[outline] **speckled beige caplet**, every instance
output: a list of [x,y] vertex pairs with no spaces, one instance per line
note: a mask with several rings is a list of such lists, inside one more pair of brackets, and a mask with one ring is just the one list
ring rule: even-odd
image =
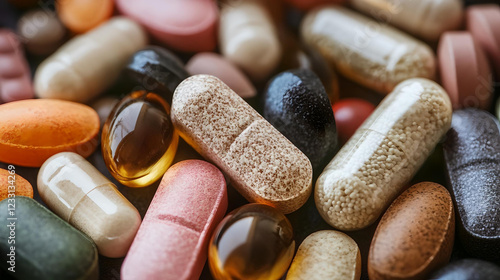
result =
[[303,241],[299,248],[286,277],[287,280],[321,280],[325,279],[354,280],[360,279],[361,269],[361,258],[360,251],[355,241],[344,233],[332,230],[323,230],[311,234]]
[[177,88],[173,96],[171,117],[174,125],[179,131],[182,137],[203,156],[213,162],[226,173],[234,187],[249,201],[268,204],[277,208],[284,213],[290,213],[301,207],[306,201],[312,190],[312,167],[308,158],[232,90],[216,77],[205,75],[197,75],[184,80]]
[[416,78],[407,80],[399,84],[381,103],[373,113],[363,124],[326,167],[316,182],[315,195],[315,200],[318,211],[327,222],[334,227],[343,230],[357,230],[368,226],[373,223],[395,198],[418,170],[440,140],[450,127],[452,115],[452,109],[450,100],[447,94],[438,84],[429,80]]

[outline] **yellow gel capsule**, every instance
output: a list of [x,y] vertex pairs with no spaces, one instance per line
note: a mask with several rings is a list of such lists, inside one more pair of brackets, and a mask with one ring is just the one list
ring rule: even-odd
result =
[[127,96],[118,103],[109,116],[103,128],[102,137],[102,151],[105,162],[111,174],[121,183],[130,187],[146,187],[160,178],[172,163],[178,146],[178,134],[174,128],[170,119],[170,107],[159,95],[142,91],[137,91]]

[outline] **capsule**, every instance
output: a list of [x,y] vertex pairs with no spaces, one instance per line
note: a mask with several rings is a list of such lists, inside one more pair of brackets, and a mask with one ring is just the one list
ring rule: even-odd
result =
[[361,275],[361,253],[355,241],[347,235],[341,232],[332,230],[322,230],[311,234],[303,241],[299,248],[286,277],[287,280],[313,280],[334,279],[359,280]]
[[410,78],[419,77],[433,79],[435,74],[435,60],[433,52],[427,45],[389,26],[383,25],[345,8],[336,6],[325,6],[308,13],[304,19],[301,28],[301,34],[304,41],[319,50],[327,60],[334,64],[337,70],[346,77],[369,88],[384,94],[391,92],[398,83]]
[[82,157],[74,153],[67,152],[54,155],[43,164],[38,174],[37,183],[40,196],[53,212],[69,223],[89,236],[96,244],[100,254],[107,257],[116,258],[125,256],[141,223],[141,217],[137,210],[116,188],[116,186],[105,177],[94,167]]
[[379,105],[373,113],[363,124],[342,148],[323,171],[317,181],[315,191],[315,200],[318,211],[331,226],[343,230],[356,230],[366,227],[374,222],[415,174],[433,150],[435,146],[450,126],[452,113],[451,102],[446,92],[437,84],[429,80],[416,78],[407,80],[398,85]]
[[475,259],[462,259],[451,263],[433,274],[430,279],[437,280],[496,280],[500,279],[500,267],[492,263],[483,260]]
[[500,123],[494,116],[484,111],[473,109],[466,109],[453,112],[453,120],[444,145],[444,157],[446,162],[448,182],[456,208],[458,223],[458,233],[463,247],[472,255],[485,259],[500,260],[500,206]]
[[312,165],[306,156],[248,104],[218,78],[207,75],[196,75],[185,80],[177,88],[173,98],[172,109],[172,122],[184,140],[203,156],[213,162],[223,170],[230,179],[232,184],[247,200],[271,205],[286,213],[295,211],[306,202],[312,190]]
[[87,102],[102,92],[115,81],[131,55],[146,45],[147,39],[146,34],[138,24],[131,20],[123,17],[115,17],[96,28],[72,39],[65,44],[57,51],[43,62],[37,69],[34,80],[35,91],[38,97],[43,98],[61,99],[79,102]]
[[354,0],[350,2],[354,8],[362,12],[408,32],[428,41],[437,41],[442,33],[446,31],[458,29],[461,25],[463,21],[463,5],[461,0],[447,0],[437,1],[431,0],[409,1],[379,0]]
[[234,3],[222,6],[219,29],[220,46],[222,54],[242,69],[254,80],[260,81],[268,77],[277,66],[281,57],[281,47],[273,21],[269,13],[263,3],[259,3],[259,0],[253,0],[249,1],[233,1]]
[[292,260],[295,248],[292,226],[285,216],[272,207],[260,204],[247,204],[229,213],[216,228],[210,241],[209,250],[209,265],[211,273],[216,280],[231,279],[241,279],[252,280],[262,279],[277,280],[281,278],[288,268]]
[[[14,279],[30,279],[51,280],[55,279],[66,280],[80,279],[84,280],[99,279],[98,253],[95,245],[92,240],[31,198],[19,196],[15,198],[15,202],[7,199],[0,201],[0,219],[5,222],[0,228],[0,267],[7,272],[9,267],[15,266],[14,271],[9,273]],[[13,203],[15,207],[15,217],[8,215]],[[9,255],[14,255],[12,263]],[[17,218],[10,221],[9,218]]]

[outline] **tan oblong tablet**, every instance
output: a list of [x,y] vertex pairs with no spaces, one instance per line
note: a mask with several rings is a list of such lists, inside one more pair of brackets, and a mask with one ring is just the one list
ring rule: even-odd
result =
[[444,187],[436,183],[424,182],[412,186],[397,198],[383,215],[372,240],[368,260],[368,272],[371,280],[387,279],[428,279],[429,274],[448,263],[453,247],[455,227],[453,204],[450,194]]
[[36,94],[41,98],[48,98],[61,99],[79,102],[86,102],[98,95],[115,81],[131,55],[145,46],[147,42],[147,37],[141,26],[128,18],[120,17],[115,17],[90,31],[74,38],[65,44],[39,66],[35,74],[34,84]]
[[392,202],[421,166],[440,140],[450,127],[452,116],[452,109],[450,100],[446,92],[437,84],[429,80],[416,78],[407,80],[401,83],[386,97],[337,154],[323,171],[316,182],[315,195],[315,200],[317,208],[322,217],[333,227],[343,230],[356,230],[369,226],[379,217],[384,209]]
[[217,78],[209,75],[197,75],[184,80],[176,89],[172,103],[172,122],[185,140],[203,156],[213,162],[226,173],[234,187],[249,201],[267,204],[275,207],[285,213],[293,212],[305,203],[312,190],[312,165],[306,156],[230,88]]
[[410,78],[419,77],[433,79],[435,74],[435,59],[432,50],[425,44],[392,27],[378,23],[360,14],[339,6],[330,5],[316,9],[308,13],[302,22],[301,35],[305,42],[316,48],[346,77],[369,88],[385,94],[389,93],[399,83]]
[[80,155],[69,152],[65,152],[54,155],[43,164],[38,174],[37,184],[40,196],[53,212],[72,225],[92,238],[98,247],[99,253],[107,257],[116,258],[125,256],[133,240],[141,222],[140,214],[134,206],[117,190],[115,185],[110,181]]
[[332,230],[323,230],[311,234],[303,241],[299,248],[286,277],[287,280],[317,280],[330,279],[355,280],[360,279],[361,271],[361,255],[358,246],[354,240],[347,235],[341,232]]

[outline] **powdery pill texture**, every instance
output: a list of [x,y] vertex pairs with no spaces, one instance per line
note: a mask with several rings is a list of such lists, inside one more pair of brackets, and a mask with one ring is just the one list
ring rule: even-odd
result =
[[413,176],[433,150],[435,146],[450,126],[452,113],[451,102],[446,92],[438,85],[430,80],[422,79],[409,79],[396,87],[381,103],[374,112],[362,125],[327,166],[317,180],[315,191],[315,201],[319,212],[326,221],[334,227],[343,230],[355,230],[363,228],[374,222]]
[[230,179],[233,186],[249,201],[262,203],[274,206],[285,213],[293,212],[305,203],[312,190],[312,167],[308,158],[232,90],[216,77],[205,75],[196,75],[185,80],[176,89],[172,104],[172,121],[182,137],[203,156],[213,162],[223,170]]

